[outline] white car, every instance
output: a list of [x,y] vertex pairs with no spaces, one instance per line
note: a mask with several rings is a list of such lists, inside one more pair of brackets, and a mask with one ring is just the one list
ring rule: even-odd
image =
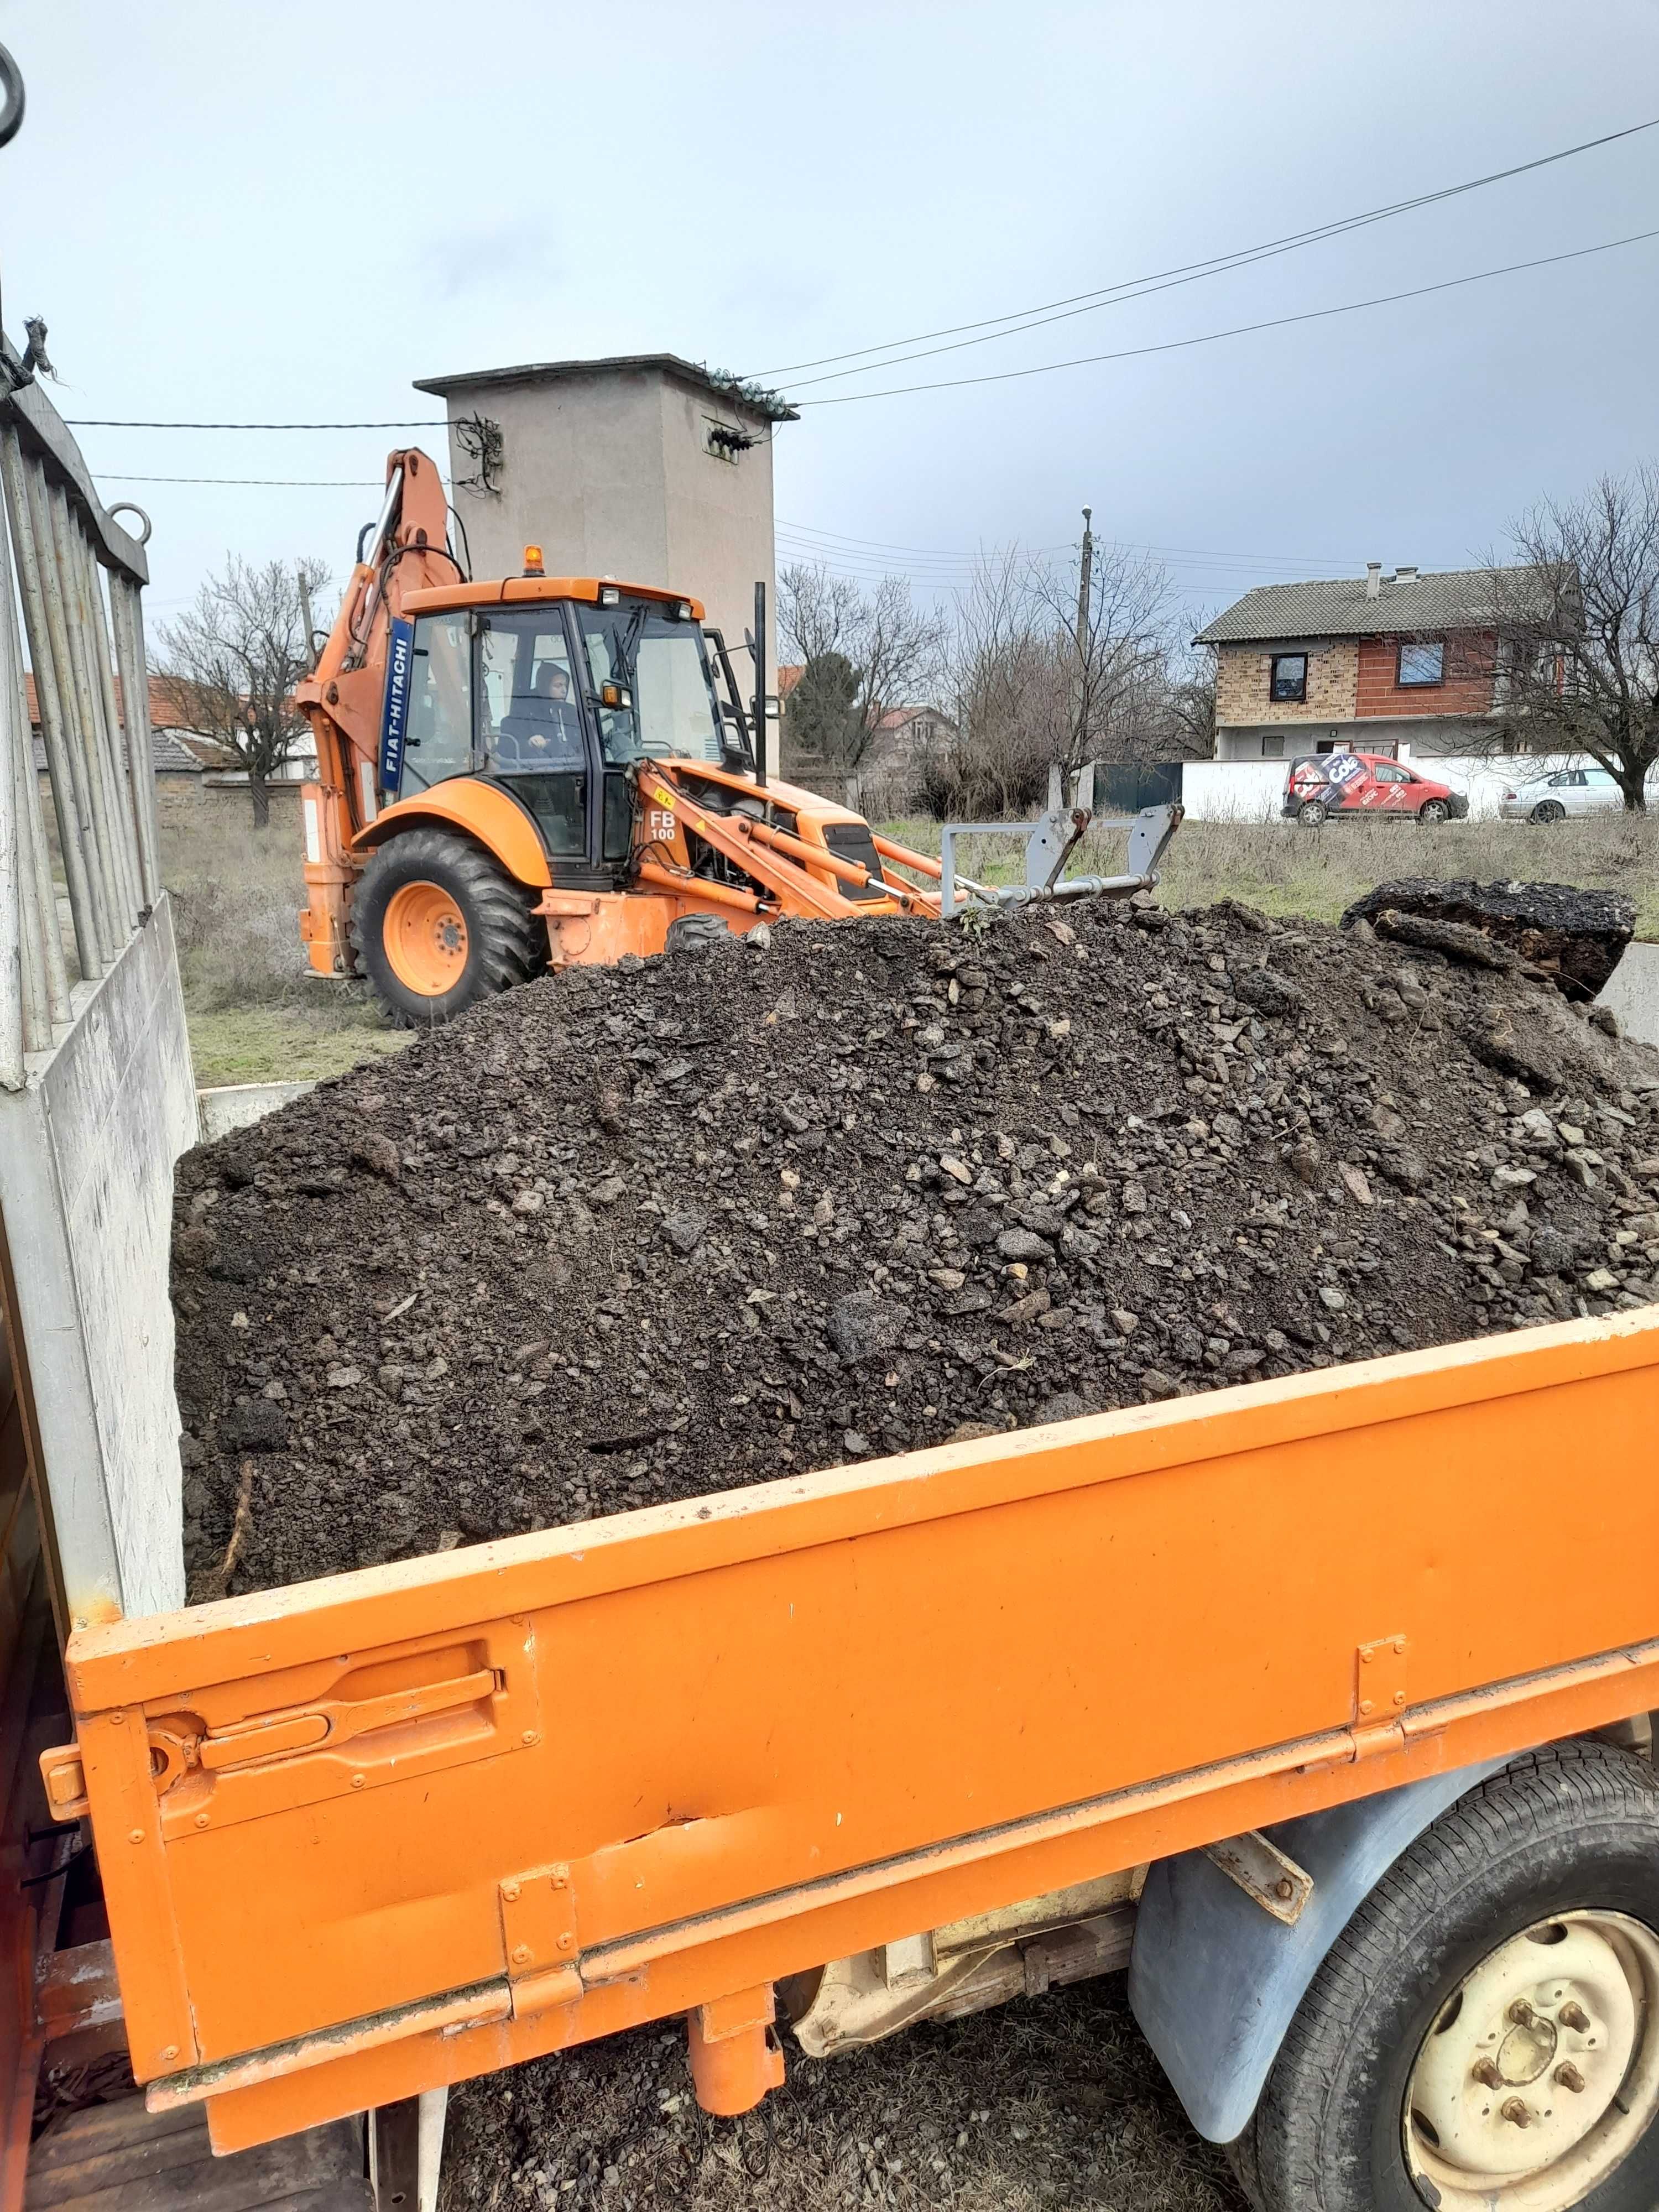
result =
[[1624,795],[1608,770],[1589,765],[1549,772],[1504,789],[1498,810],[1503,818],[1543,823],[1558,822],[1571,816],[1622,811]]

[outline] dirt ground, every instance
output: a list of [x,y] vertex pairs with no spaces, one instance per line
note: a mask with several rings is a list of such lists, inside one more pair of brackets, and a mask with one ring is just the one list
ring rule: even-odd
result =
[[924,2024],[871,2049],[817,2063],[792,2051],[787,2085],[756,2113],[733,2123],[702,2116],[692,2096],[679,2024],[638,2032],[460,2087],[451,2096],[443,2212],[483,2212],[528,2205],[576,2212],[669,2205],[691,2212],[838,2212],[848,2207],[956,2208],[956,2212],[1244,2212],[1224,2155],[1194,2135],[1128,2012],[1121,1974],[945,2025]]

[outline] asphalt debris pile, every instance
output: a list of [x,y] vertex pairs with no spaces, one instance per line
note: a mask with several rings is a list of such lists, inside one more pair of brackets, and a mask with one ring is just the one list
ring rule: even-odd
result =
[[526,986],[181,1162],[173,1255],[187,1560],[195,1599],[304,1579],[904,1449],[1659,1298],[1659,1057],[1515,965],[1484,966],[1354,929],[1281,924],[1234,904],[1185,915],[1097,902],[963,930],[902,921],[782,926],[762,949],[741,943]]
[[1341,919],[1346,929],[1364,920],[1379,933],[1495,967],[1519,967],[1578,1002],[1592,1000],[1603,988],[1632,938],[1635,923],[1635,902],[1622,894],[1549,883],[1404,878],[1379,884],[1350,906]]

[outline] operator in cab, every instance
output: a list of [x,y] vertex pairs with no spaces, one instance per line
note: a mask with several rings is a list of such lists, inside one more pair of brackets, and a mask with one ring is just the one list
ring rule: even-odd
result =
[[513,715],[514,730],[528,757],[548,766],[575,762],[583,757],[584,747],[578,708],[570,696],[569,678],[565,668],[555,661],[544,661],[533,675],[532,696]]

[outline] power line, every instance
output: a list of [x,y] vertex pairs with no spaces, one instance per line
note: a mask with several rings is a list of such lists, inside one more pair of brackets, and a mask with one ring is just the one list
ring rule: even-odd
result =
[[118,483],[304,488],[346,488],[385,490],[383,479],[357,480],[253,479],[216,477],[137,475],[103,469],[98,472],[104,480]]
[[1073,368],[1188,349],[1241,336],[1339,316],[1443,292],[1449,289],[1598,255],[1659,237],[1659,229],[1651,229],[1595,246],[1510,264],[1354,302],[1247,324],[1179,340],[1149,344],[1001,372],[799,401],[800,408],[856,404],[860,401],[1020,379]]
[[447,421],[426,418],[407,421],[240,422],[177,420],[142,421],[122,418],[65,418],[70,427],[106,427],[165,429],[289,431],[349,430],[397,428],[447,428]]
[[[894,351],[902,346],[924,344],[935,338],[957,338],[964,332],[987,331],[988,337],[964,341],[978,344],[1017,332],[991,327],[1002,323],[1024,327],[1041,326],[1025,319],[1066,319],[1064,312],[1091,313],[1091,305],[1121,304],[1110,295],[1145,296],[1141,288],[1156,290],[1216,275],[1423,207],[1471,192],[1656,128],[1659,117],[1518,165],[1274,240],[1007,313],[756,373],[760,377],[779,376]],[[899,365],[893,362],[868,363],[873,368]],[[838,371],[839,375],[859,374],[853,369]]]
[[[1214,549],[1194,549],[1133,541],[1114,540],[1119,548],[1178,556],[1194,556],[1231,562],[1262,562],[1294,567],[1302,571],[1313,565],[1323,564],[1339,568],[1354,568],[1364,565],[1358,556],[1265,555],[1249,551],[1218,552]],[[873,541],[778,518],[777,528],[781,535],[833,540],[848,546],[921,555],[934,554],[973,560],[979,556],[955,549],[927,549],[885,541]],[[1067,544],[1022,550],[1038,551],[1066,550],[1072,540]]]

